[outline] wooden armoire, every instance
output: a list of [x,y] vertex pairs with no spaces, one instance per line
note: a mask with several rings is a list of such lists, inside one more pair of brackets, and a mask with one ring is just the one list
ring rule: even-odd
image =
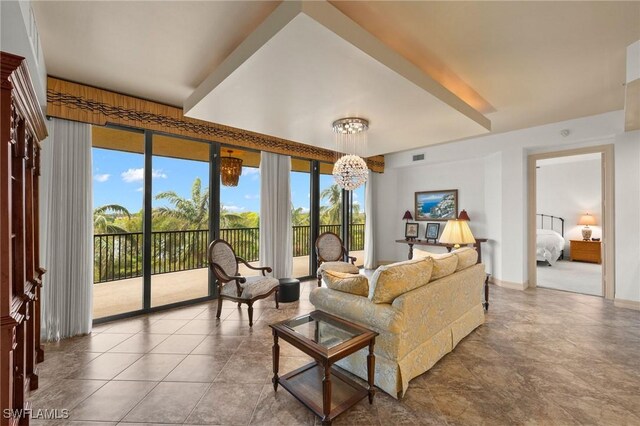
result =
[[43,361],[44,355],[40,342],[40,297],[43,269],[40,263],[39,248],[38,181],[40,173],[40,143],[47,135],[44,117],[37,100],[24,58],[0,51],[1,75],[0,139],[2,148],[0,152],[0,377],[0,425],[28,425],[30,404],[28,400],[29,392],[38,387],[37,363]]

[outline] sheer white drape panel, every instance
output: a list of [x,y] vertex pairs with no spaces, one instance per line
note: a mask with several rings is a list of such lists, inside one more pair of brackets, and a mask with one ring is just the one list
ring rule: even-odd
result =
[[291,168],[291,157],[262,152],[260,167],[261,188],[260,197],[260,265],[273,267],[273,277],[278,278],[284,278],[291,277],[293,265],[290,176]]
[[369,170],[368,173],[368,178],[365,187],[365,230],[364,253],[364,269],[374,269],[377,267],[376,263],[374,233],[375,218],[374,207],[373,171]]
[[48,140],[42,144],[40,205],[42,245],[41,256],[45,270],[42,293],[42,338],[48,342],[76,335],[90,333],[92,320],[93,251],[91,125],[63,120],[54,119],[48,122],[49,132]]

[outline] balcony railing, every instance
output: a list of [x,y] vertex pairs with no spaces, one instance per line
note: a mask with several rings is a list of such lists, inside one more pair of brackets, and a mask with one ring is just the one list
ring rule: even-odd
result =
[[[143,273],[143,233],[94,234],[94,283],[99,283],[137,277],[141,277]],[[209,239],[208,230],[187,230],[185,231],[172,231],[152,232],[151,241],[152,275],[207,267],[207,250]],[[259,228],[220,229],[220,237],[230,243],[238,255],[249,262],[259,261]],[[293,257],[310,255],[310,242],[311,234],[309,226],[293,226]],[[350,249],[356,251],[364,249],[364,224],[351,224],[349,229],[350,233]],[[340,235],[342,225],[320,225],[320,232],[333,232]]]

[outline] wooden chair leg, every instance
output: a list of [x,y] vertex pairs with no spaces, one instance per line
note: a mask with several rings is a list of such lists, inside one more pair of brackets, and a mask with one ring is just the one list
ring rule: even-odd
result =
[[321,274],[317,274],[317,286],[320,287],[321,287],[321,282],[322,278]]
[[249,325],[251,328],[253,324],[253,309],[252,302],[250,302],[249,301],[248,306]]
[[276,309],[279,309],[279,303],[278,299],[279,295],[279,291],[277,288],[274,294],[275,296],[275,301]]
[[241,307],[241,302],[239,302],[237,304],[239,310]]
[[217,311],[216,318],[219,319],[221,315],[222,303],[223,300],[221,296],[219,296],[218,299]]

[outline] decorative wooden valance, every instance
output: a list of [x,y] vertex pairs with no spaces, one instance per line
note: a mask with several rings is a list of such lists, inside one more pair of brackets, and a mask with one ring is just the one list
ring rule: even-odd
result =
[[[55,78],[49,76],[47,95],[47,115],[54,117],[83,122],[96,125],[114,124],[152,130],[227,144],[239,147],[328,162],[334,162],[338,155],[334,151],[245,130],[185,117],[181,108],[174,107]],[[368,167],[375,172],[384,172],[384,156],[375,156],[367,159]]]

